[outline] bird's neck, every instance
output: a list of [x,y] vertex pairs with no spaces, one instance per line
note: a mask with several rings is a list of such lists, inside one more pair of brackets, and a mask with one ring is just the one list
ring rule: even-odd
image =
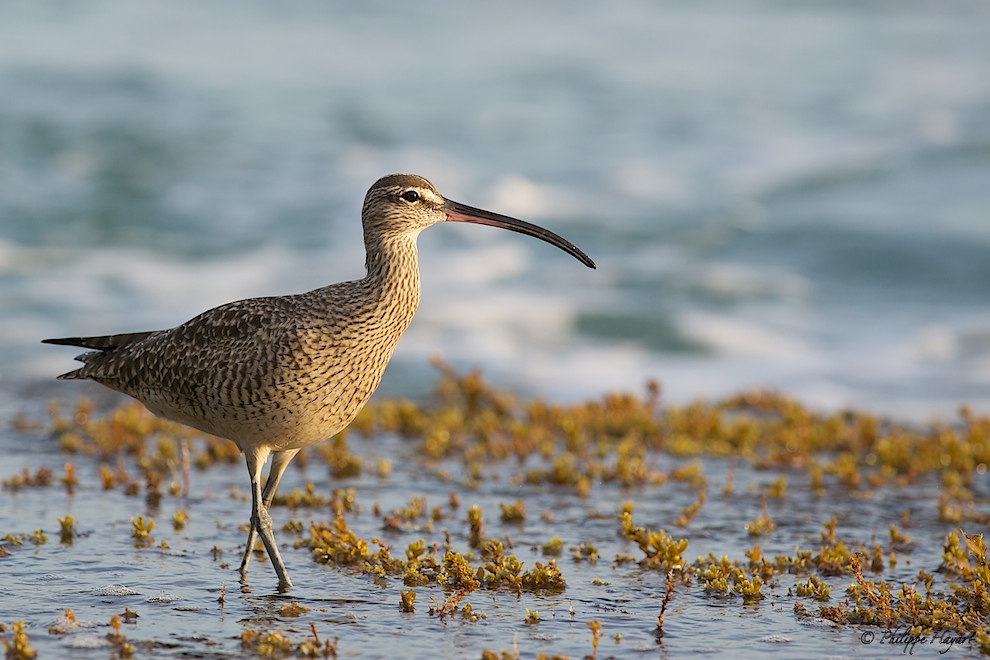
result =
[[420,282],[416,241],[417,235],[409,234],[366,242],[367,255],[366,260],[367,274],[365,280],[374,298],[384,311],[397,316],[400,321],[407,325],[418,307],[420,296]]

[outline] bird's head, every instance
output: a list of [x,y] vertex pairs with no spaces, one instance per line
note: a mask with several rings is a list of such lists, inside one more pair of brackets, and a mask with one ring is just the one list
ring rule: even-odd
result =
[[362,211],[365,237],[383,239],[410,234],[415,234],[429,226],[447,220],[444,210],[445,200],[428,180],[419,176],[407,174],[393,174],[380,179],[371,187],[366,195]]
[[439,222],[451,221],[490,225],[535,237],[547,242],[569,253],[590,268],[595,268],[594,262],[578,248],[555,233],[533,224],[506,216],[472,207],[444,198],[429,181],[420,176],[407,174],[393,174],[380,179],[369,189],[364,202],[362,214],[366,244],[386,242],[391,239],[410,235],[414,237],[423,229]]

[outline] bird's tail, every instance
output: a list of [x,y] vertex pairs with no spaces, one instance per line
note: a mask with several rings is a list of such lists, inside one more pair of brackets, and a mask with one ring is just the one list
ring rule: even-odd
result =
[[41,340],[43,344],[63,345],[94,349],[98,351],[111,351],[144,339],[155,333],[152,331],[102,336],[82,337],[53,338]]
[[[76,360],[85,363],[95,357],[142,340],[151,335],[153,331],[102,336],[84,337],[51,338],[42,340],[42,343],[57,345],[75,346],[90,349],[94,349],[76,356]],[[82,374],[82,368],[57,376],[61,380],[84,379],[88,377]]]

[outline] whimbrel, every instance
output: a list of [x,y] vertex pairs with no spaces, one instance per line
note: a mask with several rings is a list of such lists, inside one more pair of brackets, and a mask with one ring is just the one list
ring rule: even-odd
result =
[[[533,236],[561,248],[592,269],[596,264],[573,244],[542,227],[444,199],[425,178],[400,173],[380,179],[367,192],[362,211],[367,273],[363,279],[335,284],[301,294],[243,300],[218,306],[173,329],[106,336],[47,339],[43,342],[94,349],[77,357],[85,365],[58,378],[92,380],[138,399],[154,414],[233,441],[244,454],[253,490],[250,529],[239,571],[245,578],[256,539],[260,535],[284,591],[292,586],[273,535],[269,508],[285,468],[302,448],[324,441],[347,427],[377,388],[399,338],[410,323],[421,299],[416,238],[423,228],[446,221],[486,224]],[[271,453],[272,463],[263,491],[260,484],[263,466]]]

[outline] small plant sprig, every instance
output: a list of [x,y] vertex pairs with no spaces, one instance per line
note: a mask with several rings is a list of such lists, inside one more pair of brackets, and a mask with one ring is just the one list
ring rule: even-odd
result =
[[586,623],[586,625],[592,633],[592,652],[589,657],[593,660],[596,659],[598,647],[602,634],[602,623],[597,619]]
[[60,525],[60,543],[65,544],[72,544],[73,539],[76,535],[75,526],[75,522],[71,515],[67,515],[64,517],[57,519]]
[[647,556],[639,562],[641,566],[660,569],[669,569],[681,566],[683,562],[682,555],[688,546],[688,539],[676,540],[662,530],[653,531],[638,527],[633,524],[631,511],[624,510],[619,515],[623,536],[637,543],[640,548]]
[[706,500],[706,491],[702,489],[698,493],[698,498],[697,502],[682,509],[678,518],[676,525],[680,527],[687,527],[704,504]]
[[155,521],[149,517],[146,521],[143,515],[136,518],[131,518],[132,528],[131,534],[134,540],[134,545],[139,548],[144,547],[149,547],[153,544],[154,540],[150,533],[155,528]]
[[400,590],[400,610],[403,612],[411,613],[415,611],[416,592],[411,589],[409,590]]
[[745,526],[750,536],[760,536],[771,533],[776,529],[775,525],[769,515],[765,496],[761,496],[762,512],[761,516],[757,518],[754,522]]
[[658,616],[658,622],[656,630],[656,635],[659,639],[663,637],[663,628],[665,612],[672,598],[674,589],[673,572],[673,568],[667,572],[667,580],[665,593]]
[[24,630],[25,626],[24,621],[20,620],[11,625],[13,633],[11,640],[4,638],[0,638],[0,642],[3,646],[5,651],[5,657],[9,660],[30,660],[37,656],[37,652],[30,646],[30,642],[28,636]]

